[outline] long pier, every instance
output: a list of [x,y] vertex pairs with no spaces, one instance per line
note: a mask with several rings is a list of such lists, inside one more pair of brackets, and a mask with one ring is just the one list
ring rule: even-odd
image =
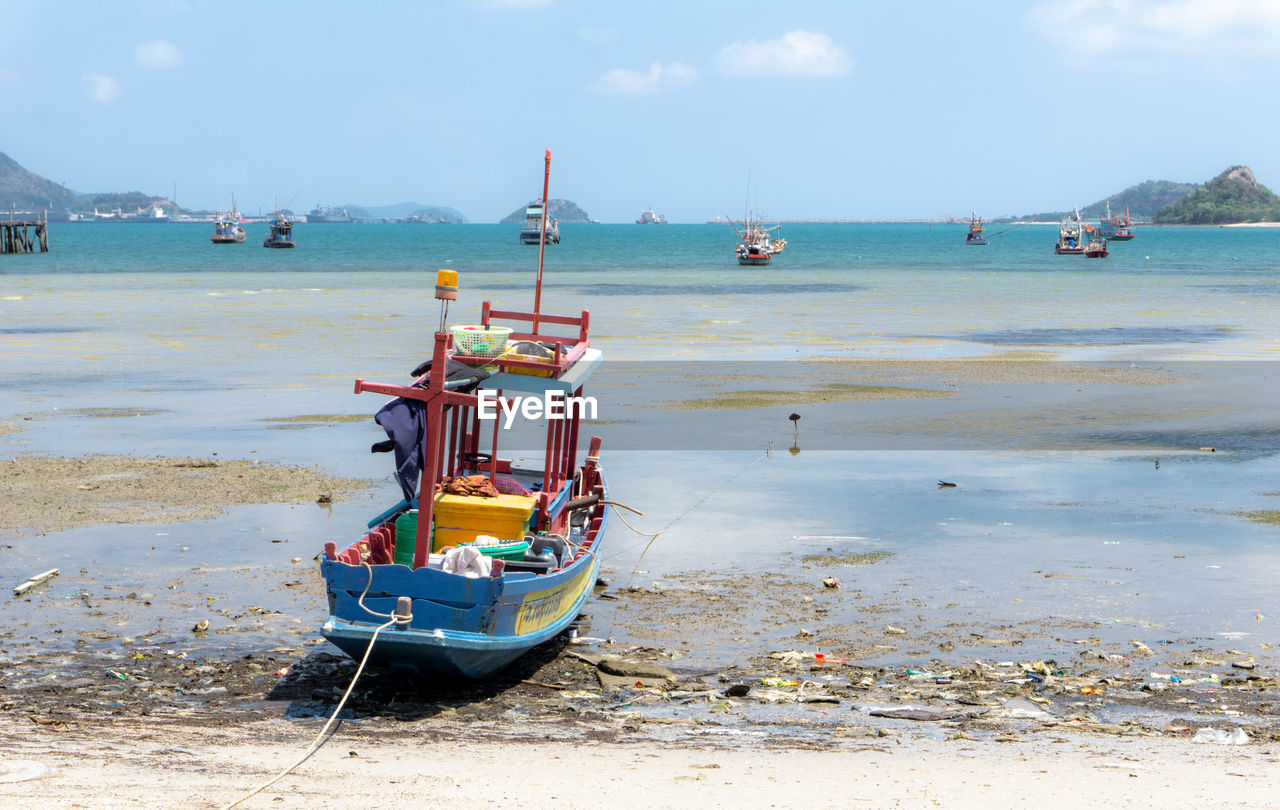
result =
[[8,220],[0,220],[0,254],[21,253],[34,253],[38,244],[39,252],[46,254],[49,250],[48,241],[47,214],[43,214],[39,220],[15,220],[11,210]]

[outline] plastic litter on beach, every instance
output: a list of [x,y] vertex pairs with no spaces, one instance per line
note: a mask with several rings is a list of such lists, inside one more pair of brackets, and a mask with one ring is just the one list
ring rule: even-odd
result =
[[29,760],[9,760],[0,762],[0,783],[16,783],[40,778],[53,775],[55,771],[48,766],[41,763]]
[[1232,745],[1244,745],[1250,742],[1249,736],[1243,729],[1237,728],[1229,730],[1205,727],[1199,730],[1192,738],[1192,742],[1199,743],[1212,743]]

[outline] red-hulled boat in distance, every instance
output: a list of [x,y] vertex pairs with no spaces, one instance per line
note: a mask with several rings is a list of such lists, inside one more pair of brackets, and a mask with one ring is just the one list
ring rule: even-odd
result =
[[983,227],[981,219],[977,216],[975,211],[972,216],[968,232],[965,239],[965,245],[988,245],[988,240],[983,233]]

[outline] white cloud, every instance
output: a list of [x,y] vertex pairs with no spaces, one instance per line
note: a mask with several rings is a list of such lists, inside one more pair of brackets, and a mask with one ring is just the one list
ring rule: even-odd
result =
[[163,39],[140,45],[135,48],[135,58],[138,64],[148,68],[166,69],[180,66],[183,61],[181,54],[176,46]]
[[835,45],[830,37],[823,33],[797,30],[788,32],[778,39],[760,42],[754,40],[734,43],[721,49],[716,59],[721,71],[729,75],[746,76],[798,76],[831,77],[844,75],[851,69],[853,60],[843,49]]
[[101,104],[107,104],[119,97],[120,89],[116,79],[95,74],[87,74],[82,77],[89,85],[89,95],[92,100]]
[[1274,44],[1280,36],[1280,4],[1272,0],[1055,0],[1034,6],[1026,15],[1027,24],[1071,53],[1084,57],[1114,54],[1133,56],[1160,54],[1183,56],[1188,54],[1267,55],[1275,53]]
[[593,88],[602,93],[621,95],[644,95],[656,93],[665,88],[688,85],[696,79],[697,74],[694,68],[682,63],[672,63],[665,65],[655,62],[645,71],[614,69],[604,74],[593,84]]

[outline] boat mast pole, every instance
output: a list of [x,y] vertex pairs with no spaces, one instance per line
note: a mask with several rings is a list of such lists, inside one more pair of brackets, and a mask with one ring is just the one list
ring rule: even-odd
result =
[[547,228],[549,204],[548,194],[549,190],[549,177],[551,157],[551,153],[548,148],[545,153],[544,184],[542,197],[543,207],[539,248],[539,252],[532,325],[532,332],[534,336],[538,335],[541,290],[547,234]]

